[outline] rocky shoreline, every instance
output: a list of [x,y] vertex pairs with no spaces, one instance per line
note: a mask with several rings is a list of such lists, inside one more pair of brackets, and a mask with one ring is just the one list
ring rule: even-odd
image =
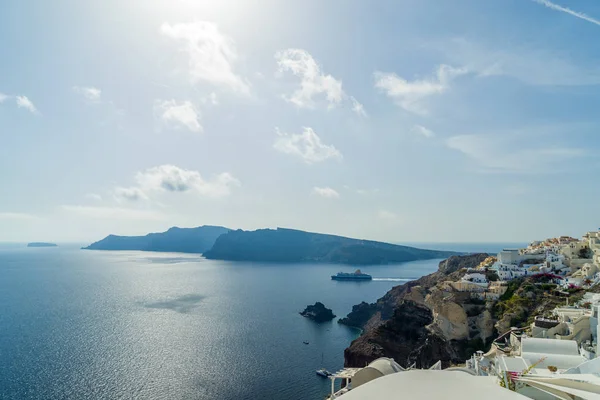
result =
[[363,334],[351,343],[344,353],[345,367],[363,367],[368,363],[380,357],[392,357],[401,365],[405,367],[415,364],[420,368],[427,368],[440,359],[445,367],[462,362],[477,350],[483,350],[486,346],[495,337],[494,320],[491,309],[473,304],[469,295],[464,293],[453,293],[449,295],[437,287],[440,283],[458,279],[466,268],[474,268],[487,258],[487,254],[482,253],[464,256],[453,256],[441,262],[437,272],[393,288],[374,304],[363,303],[354,306],[352,312],[338,322],[346,325],[363,329]]
[[441,262],[437,272],[393,288],[375,303],[369,304],[364,302],[353,307],[352,312],[337,322],[363,329],[362,335],[352,342],[344,353],[345,367],[363,367],[368,363],[380,357],[391,357],[403,367],[429,368],[439,360],[444,368],[461,364],[479,350],[488,351],[494,339],[511,328],[530,325],[536,315],[544,315],[565,303],[565,294],[573,304],[582,297],[585,290],[576,287],[568,292],[552,293],[551,277],[546,274],[540,274],[514,279],[507,284],[506,290],[501,296],[484,300],[471,296],[471,292],[457,290],[454,285],[470,269],[477,267],[488,258],[488,254],[474,254],[465,256],[453,256]]

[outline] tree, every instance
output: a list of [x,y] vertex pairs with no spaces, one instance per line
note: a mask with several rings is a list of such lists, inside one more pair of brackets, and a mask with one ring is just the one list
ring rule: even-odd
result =
[[579,250],[578,254],[580,259],[586,259],[591,258],[590,250],[588,247],[584,247]]

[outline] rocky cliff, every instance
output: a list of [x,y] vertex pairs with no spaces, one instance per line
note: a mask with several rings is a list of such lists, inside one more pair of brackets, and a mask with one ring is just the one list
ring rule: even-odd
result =
[[584,290],[571,288],[567,293],[558,290],[552,281],[555,277],[548,274],[540,274],[510,281],[506,292],[497,300],[484,301],[472,298],[469,292],[456,291],[450,282],[459,280],[467,269],[476,267],[487,258],[486,253],[464,256],[454,256],[440,263],[438,271],[414,281],[393,288],[374,304],[362,303],[353,307],[352,313],[338,322],[364,329],[363,334],[345,350],[345,365],[349,367],[361,367],[380,356],[392,357],[405,368],[414,364],[420,368],[427,368],[441,359],[443,367],[460,364],[478,350],[486,351],[497,334],[507,332],[512,326],[521,327],[531,324],[536,315],[545,315],[557,306],[565,304],[567,295],[571,304],[582,298]]
[[374,304],[363,303],[353,307],[353,311],[339,322],[364,329],[364,333],[345,350],[345,365],[349,367],[360,367],[381,356],[391,357],[405,367],[413,364],[424,369],[439,360],[446,366],[463,362],[475,351],[484,348],[494,336],[494,326],[493,305],[472,300],[469,293],[457,292],[445,287],[443,282],[458,280],[464,273],[464,269],[476,267],[487,258],[488,254],[476,254],[465,256],[453,256],[440,263],[438,271],[414,281],[395,287]]

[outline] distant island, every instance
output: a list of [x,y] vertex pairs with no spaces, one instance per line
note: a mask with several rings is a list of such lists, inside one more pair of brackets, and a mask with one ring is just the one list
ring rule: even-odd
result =
[[165,252],[202,253],[207,259],[241,261],[292,263],[308,262],[359,265],[377,265],[449,257],[459,253],[448,251],[427,250],[367,240],[353,239],[334,235],[322,234],[282,228],[251,231],[233,230],[224,227],[210,226],[203,226],[194,228],[182,228],[174,227],[165,232],[153,233],[143,236],[121,236],[111,235],[84,248],[88,250],[133,250]]
[[27,247],[37,248],[38,247],[57,247],[57,244],[44,242],[32,242],[27,244]]
[[166,252],[203,253],[211,248],[218,237],[225,233],[229,232],[228,228],[213,226],[202,226],[194,228],[185,228],[173,227],[165,232],[157,233],[151,233],[144,236],[124,236],[110,235],[101,240],[83,248],[89,250],[132,250]]
[[229,232],[219,237],[212,248],[203,255],[209,259],[240,261],[297,263],[306,262],[333,263],[357,265],[365,265],[388,264],[427,259],[444,258],[458,254],[457,252],[428,250],[367,240],[354,239],[333,235],[314,233],[290,229],[279,228],[275,230],[267,229],[252,231],[235,230]]

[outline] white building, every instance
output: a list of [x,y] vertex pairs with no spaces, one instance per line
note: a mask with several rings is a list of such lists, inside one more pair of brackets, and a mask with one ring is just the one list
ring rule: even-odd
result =
[[564,264],[565,259],[564,255],[552,252],[548,252],[546,256],[546,264],[552,273],[553,272],[563,274],[570,270],[570,268]]
[[531,272],[527,269],[518,265],[508,264],[499,264],[495,266],[495,268],[497,273],[500,280],[506,281],[522,277],[533,275],[538,272]]
[[523,258],[518,249],[503,249],[498,255],[498,263],[500,264],[513,265],[517,265],[521,262]]
[[464,275],[461,279],[462,282],[467,282],[479,285],[479,286],[486,287],[486,289],[489,284],[489,281],[484,273],[476,272],[472,272]]

